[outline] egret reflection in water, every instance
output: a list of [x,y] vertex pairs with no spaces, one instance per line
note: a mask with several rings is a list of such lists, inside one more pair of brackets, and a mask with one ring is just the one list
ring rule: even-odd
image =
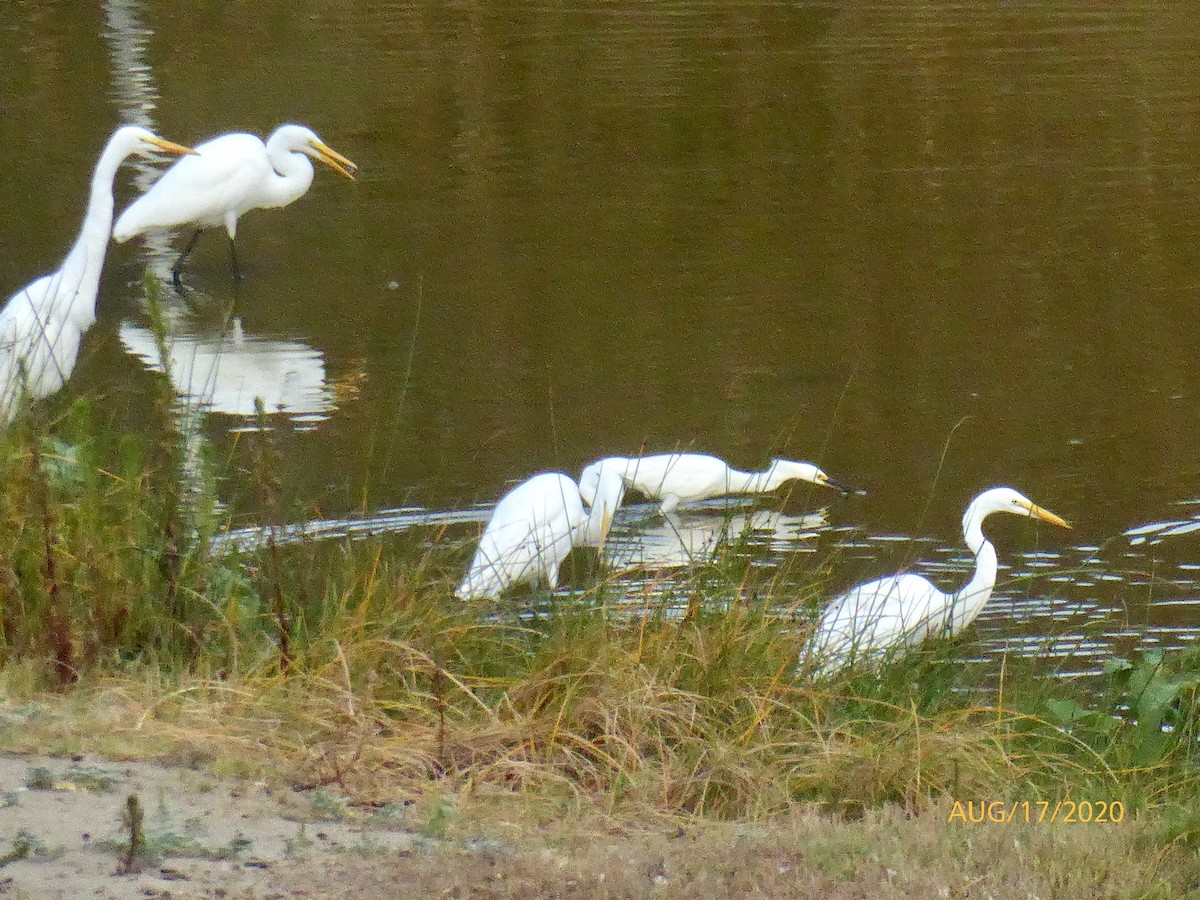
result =
[[299,341],[260,338],[244,334],[239,317],[235,317],[225,334],[175,333],[167,339],[168,367],[164,367],[153,331],[126,322],[119,330],[119,337],[126,350],[155,372],[169,371],[175,391],[186,404],[201,409],[247,418],[256,416],[256,402],[260,400],[265,413],[283,413],[294,421],[312,423],[326,418],[333,407],[333,394],[327,385],[323,356],[319,351]]
[[[1128,538],[1131,546],[1143,544],[1155,545],[1168,538],[1183,536],[1200,530],[1200,510],[1194,509],[1188,518],[1175,518],[1162,521],[1149,523],[1126,530],[1122,534]],[[1181,501],[1178,505],[1182,506],[1189,505],[1195,507],[1200,505],[1200,500]]]
[[740,540],[777,552],[794,550],[804,542],[814,540],[829,523],[826,508],[800,515],[789,515],[770,509],[722,505],[673,513],[664,518],[651,514],[645,508],[627,507],[636,517],[623,516],[614,526],[604,550],[605,559],[613,568],[657,571],[699,564],[712,559],[722,546]]

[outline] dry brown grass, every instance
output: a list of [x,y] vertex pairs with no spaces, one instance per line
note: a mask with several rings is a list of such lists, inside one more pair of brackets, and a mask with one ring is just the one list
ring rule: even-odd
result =
[[[584,805],[658,813],[757,819],[791,810],[797,798],[824,802],[834,809],[863,809],[890,800],[917,809],[941,795],[1010,797],[1019,789],[1068,793],[1076,783],[1120,785],[1119,775],[1067,734],[1038,719],[992,708],[952,708],[924,713],[889,702],[831,694],[748,672],[716,695],[697,692],[686,677],[644,654],[644,626],[609,627],[605,646],[548,652],[524,677],[496,678],[433,664],[431,654],[405,642],[373,638],[371,649],[339,647],[322,666],[300,658],[288,676],[265,671],[236,677],[176,679],[145,669],[140,678],[95,676],[64,698],[35,693],[14,668],[0,685],[11,706],[32,703],[18,728],[0,729],[0,749],[72,753],[84,748],[127,757],[203,757],[227,771],[272,772],[300,784],[337,784],[358,802],[386,802],[442,781],[467,789],[484,784],[515,792],[565,794]],[[349,658],[361,666],[363,654],[374,657],[379,666],[356,679]],[[403,666],[407,680],[381,681]]]
[[694,821],[658,827],[624,827],[596,817],[530,827],[525,823],[469,820],[475,810],[460,810],[456,819],[471,821],[496,835],[484,850],[468,841],[462,850],[349,859],[333,866],[301,867],[276,882],[281,890],[301,890],[303,896],[328,898],[352,896],[486,898],[659,898],[663,900],[738,897],[807,898],[1042,898],[1180,897],[1187,882],[1176,861],[1141,852],[1146,825],[1130,821],[1120,826],[949,826],[947,804],[938,804],[913,819],[893,805],[867,814],[861,821],[848,823],[797,811],[757,826]]
[[242,647],[233,671],[141,666],[89,671],[69,694],[47,693],[36,661],[0,671],[0,749],[163,759],[290,785],[336,787],[357,805],[405,802],[432,835],[465,840],[484,836],[500,841],[495,852],[442,847],[435,855],[355,859],[331,874],[303,868],[279,874],[280,890],[307,890],[310,896],[612,897],[655,896],[917,896],[1070,897],[1179,896],[1190,878],[1189,823],[1171,833],[1155,825],[1154,809],[1118,827],[965,826],[946,822],[949,799],[1030,799],[1063,796],[1126,800],[1130,809],[1142,808],[1130,787],[1175,798],[1186,777],[1111,768],[1104,755],[1043,718],[975,702],[987,692],[957,693],[942,670],[917,662],[893,675],[813,686],[793,674],[802,635],[786,622],[736,606],[703,612],[684,622],[585,609],[536,621],[483,618],[478,610],[406,590],[377,562],[366,579],[325,598],[318,619],[303,619],[286,674],[273,653]]

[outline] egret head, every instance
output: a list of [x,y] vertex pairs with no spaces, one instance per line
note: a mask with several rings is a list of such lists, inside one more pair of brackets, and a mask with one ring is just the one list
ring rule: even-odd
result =
[[110,145],[116,146],[127,154],[134,154],[153,159],[156,152],[165,152],[177,155],[197,155],[196,151],[184,146],[162,139],[149,130],[139,126],[128,125],[118,129],[110,140]]
[[590,464],[583,469],[579,481],[579,489],[581,497],[586,504],[590,506],[595,504],[598,490],[602,479],[607,479],[610,475],[614,475],[619,479],[625,469],[626,459],[618,457],[607,457]]
[[289,151],[301,152],[328,166],[350,180],[354,180],[354,174],[358,168],[356,164],[327,145],[310,129],[302,125],[288,124],[280,127],[272,133],[269,142]]
[[981,523],[982,519],[994,512],[1005,512],[1039,519],[1064,528],[1071,528],[1069,524],[1059,516],[1038,506],[1014,489],[1003,487],[987,490],[976,497],[969,506],[964,517],[964,532],[969,530],[972,524]]
[[769,470],[771,483],[776,486],[790,480],[800,480],[832,488],[844,494],[865,492],[834,480],[815,465],[805,462],[798,462],[782,459],[774,459]]
[[[615,513],[623,498],[625,487],[619,468],[611,458],[592,464],[585,469],[580,481],[580,494],[590,508],[587,526],[587,542],[596,546],[602,548],[607,538]],[[587,493],[583,486],[587,482]]]
[[582,470],[579,481],[579,492],[584,503],[590,506],[594,502],[599,483],[601,471],[605,461],[601,460],[590,464]]

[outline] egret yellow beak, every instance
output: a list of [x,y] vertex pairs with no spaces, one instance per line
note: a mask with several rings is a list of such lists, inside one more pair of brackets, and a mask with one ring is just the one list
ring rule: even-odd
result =
[[603,514],[600,528],[600,532],[597,546],[598,550],[603,548],[610,530],[613,519],[613,511],[606,509]]
[[350,160],[318,140],[312,140],[308,142],[316,152],[316,158],[350,180],[356,180],[353,173],[358,170],[358,166]]
[[1059,516],[1034,504],[1029,503],[1029,512],[1030,516],[1053,524],[1062,528],[1071,529],[1071,525]]
[[151,137],[144,139],[153,145],[158,149],[166,152],[178,155],[199,155],[197,151],[182,145],[174,143],[158,137]]

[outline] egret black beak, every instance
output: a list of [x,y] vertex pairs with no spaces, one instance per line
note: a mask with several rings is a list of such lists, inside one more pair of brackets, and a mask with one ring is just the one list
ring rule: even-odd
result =
[[313,140],[308,143],[316,152],[316,158],[350,180],[355,180],[354,172],[358,171],[358,166],[350,160],[318,140]]
[[828,477],[824,476],[819,483],[838,491],[844,496],[853,494],[858,495],[865,495],[867,491],[861,488],[855,487]]

